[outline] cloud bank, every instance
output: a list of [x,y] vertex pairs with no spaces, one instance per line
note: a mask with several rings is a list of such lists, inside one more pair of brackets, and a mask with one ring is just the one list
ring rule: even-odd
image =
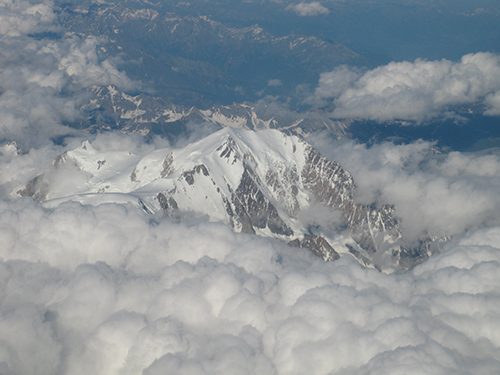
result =
[[[43,145],[52,137],[75,133],[68,125],[78,119],[80,106],[88,99],[88,89],[95,85],[114,84],[123,88],[130,88],[134,85],[124,74],[117,69],[112,60],[99,58],[97,51],[99,40],[94,37],[83,37],[73,34],[59,33],[52,1],[37,2],[4,0],[0,2],[0,115],[0,140],[14,141],[25,148]],[[43,32],[55,32],[53,37],[44,37]]]
[[[497,333],[500,322],[500,298],[497,291],[500,280],[500,226],[498,222],[500,159],[495,155],[451,153],[444,155],[436,154],[432,144],[421,142],[402,146],[383,144],[369,148],[364,145],[325,143],[323,148],[355,174],[361,201],[395,199],[409,231],[419,232],[433,229],[454,231],[455,236],[443,251],[408,273],[387,275],[362,267],[348,255],[333,263],[325,263],[302,249],[291,248],[280,242],[231,232],[227,227],[194,219],[181,223],[145,214],[135,206],[124,204],[103,204],[93,207],[68,202],[49,210],[29,200],[0,201],[0,370],[6,374],[166,374],[402,374],[490,374],[500,371],[500,338]],[[0,166],[37,173],[65,148],[52,146],[20,154],[8,144],[1,149]],[[93,145],[104,150],[127,149],[140,154],[156,146],[131,138],[109,134],[98,136]],[[29,176],[25,171],[16,177],[2,171],[0,186],[12,186]]]
[[[401,229],[408,244],[431,237],[453,237],[478,228],[500,225],[500,195],[500,154],[496,152],[481,153],[441,152],[433,143],[421,141],[404,145],[397,145],[387,142],[370,146],[344,140],[333,140],[328,132],[308,137],[308,141],[330,160],[335,160],[352,175],[356,185],[355,199],[362,204],[394,205],[396,214],[401,220]],[[52,196],[62,197],[84,191],[89,175],[70,164],[54,168],[53,162],[60,154],[80,146],[81,141],[76,139],[67,147],[49,146],[22,153],[13,145],[0,146],[0,191],[9,199],[13,197],[38,175],[43,174]],[[143,156],[168,145],[160,137],[146,144],[143,138],[111,133],[96,136],[91,142],[93,148],[102,153],[117,152],[130,153]],[[300,213],[299,219],[311,224],[323,222],[323,226],[337,232],[335,228],[343,222],[336,215],[313,204],[311,210]]]
[[38,1],[16,0],[0,0],[0,35],[11,37],[25,35],[29,33],[40,32],[52,28],[55,18],[52,1]]
[[[407,273],[387,275],[362,267],[348,255],[333,263],[325,263],[308,252],[276,241],[232,233],[226,226],[190,219],[183,223],[148,215],[128,203],[88,206],[69,202],[50,209],[27,199],[13,199],[8,193],[45,169],[66,147],[50,144],[50,138],[73,131],[66,125],[78,117],[78,108],[91,85],[109,83],[125,86],[132,84],[110,61],[98,57],[98,39],[59,32],[52,2],[0,1],[0,139],[17,142],[25,152],[11,142],[0,144],[0,373],[5,375],[58,374],[283,374],[491,374],[500,372],[500,293],[500,226],[498,222],[500,161],[498,155],[452,153],[433,157],[433,144],[419,143],[403,146],[384,144],[370,147],[348,143],[334,147],[325,142],[322,152],[338,160],[355,175],[361,200],[396,203],[407,232],[417,237],[432,230],[456,234],[452,242],[439,254]],[[355,88],[364,74],[345,68],[321,100],[336,100]],[[136,152],[155,147],[138,139],[108,134],[93,141],[98,149],[124,148]],[[476,89],[484,85],[481,68],[467,95],[484,104],[488,115],[498,112],[499,90]],[[65,171],[58,183],[79,183],[78,175]],[[490,71],[496,69],[495,55],[479,54],[470,58],[492,62]],[[31,35],[48,31],[56,32],[56,38]],[[322,211],[305,213],[313,223]],[[441,111],[451,103],[435,109]]]
[[295,12],[298,16],[315,16],[329,14],[330,12],[328,8],[323,5],[318,1],[309,2],[309,3],[305,2],[289,5],[287,8],[287,10]]
[[432,143],[422,141],[405,145],[396,145],[387,142],[370,146],[348,142],[331,142],[327,136],[320,135],[310,140],[323,154],[338,162],[351,172],[357,187],[357,197],[363,203],[395,204],[396,213],[402,220],[402,229],[406,238],[411,241],[424,238],[429,235],[437,237],[458,235],[468,230],[472,230],[485,226],[494,226],[499,224],[500,196],[500,154],[462,153],[458,152],[442,153],[437,150]]
[[500,370],[500,339],[497,328],[500,321],[500,299],[497,290],[500,280],[500,229],[473,233],[411,272],[400,275],[385,275],[373,270],[364,269],[348,256],[334,263],[325,263],[305,252],[273,241],[233,233],[224,226],[204,223],[176,224],[165,219],[155,222],[135,208],[117,205],[85,206],[68,203],[50,211],[28,201],[0,204],[0,298],[0,368],[3,374],[212,374],[394,374],[495,373]]
[[389,121],[402,120],[420,122],[442,116],[454,111],[458,107],[480,107],[479,111],[487,115],[498,115],[500,111],[500,56],[492,53],[477,53],[465,55],[457,62],[447,60],[431,61],[419,59],[412,62],[395,62],[367,71],[361,71],[347,67],[341,67],[321,75],[313,100],[317,104],[333,106],[333,116],[345,119],[363,119],[381,121]]

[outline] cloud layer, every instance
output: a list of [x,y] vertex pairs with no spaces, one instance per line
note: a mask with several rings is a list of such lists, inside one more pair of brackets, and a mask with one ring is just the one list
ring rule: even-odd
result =
[[[409,244],[428,237],[456,236],[471,230],[499,225],[500,197],[500,154],[495,152],[481,153],[441,152],[433,143],[420,141],[404,145],[396,145],[388,142],[369,146],[344,140],[332,141],[329,134],[320,134],[307,138],[325,157],[336,161],[352,174],[357,187],[355,199],[364,204],[395,205],[396,215],[402,219],[401,223],[404,237]],[[62,197],[80,191],[88,179],[86,173],[71,166],[53,168],[53,161],[66,150],[71,150],[79,146],[80,142],[76,139],[68,147],[50,146],[32,150],[28,153],[21,153],[12,145],[0,146],[0,192],[9,197],[25,187],[28,182],[44,172],[52,194]],[[145,143],[143,138],[110,133],[96,136],[91,144],[99,151],[105,152],[118,151],[144,155],[166,146],[165,141],[159,138],[150,143]],[[335,214],[314,206],[310,210],[301,213],[299,219],[312,224],[321,222],[325,228],[335,228],[341,221]]]
[[155,223],[134,208],[115,205],[91,207],[68,203],[50,211],[26,201],[0,205],[0,297],[0,368],[4,374],[155,374],[331,374],[430,374],[459,373],[491,374],[500,371],[500,339],[497,328],[500,321],[500,300],[497,290],[500,280],[500,238],[498,229],[473,234],[412,271],[402,275],[385,275],[373,270],[364,269],[348,256],[335,263],[325,263],[298,249],[250,236],[233,234],[223,226],[203,223],[177,224],[165,219]]
[[431,61],[421,59],[411,62],[395,62],[367,71],[360,71],[347,67],[341,67],[321,75],[313,101],[322,105],[333,104],[333,115],[338,118],[351,119],[366,119],[380,121],[406,120],[419,122],[445,115],[460,106],[465,107],[479,106],[482,113],[489,115],[498,115],[500,111],[500,56],[489,53],[466,54],[457,62],[447,60]]
[[[127,204],[104,204],[94,207],[69,202],[49,210],[29,200],[0,201],[0,370],[6,374],[162,374],[166,373],[187,374],[447,374],[490,374],[500,371],[500,337],[496,334],[500,319],[500,298],[497,291],[500,280],[500,227],[497,213],[500,160],[494,155],[452,153],[447,155],[434,154],[433,145],[421,142],[403,146],[383,144],[369,148],[363,145],[325,143],[322,150],[349,168],[356,178],[361,201],[395,199],[408,231],[451,230],[456,236],[443,251],[408,273],[387,275],[362,267],[348,255],[333,263],[325,263],[304,250],[288,247],[281,242],[233,233],[225,226],[191,219],[181,224],[147,214]],[[55,145],[20,155],[8,144],[1,149],[0,162],[2,169],[0,184],[7,190],[43,168],[64,148]],[[137,153],[154,147],[135,139],[109,134],[97,137],[93,144],[105,150],[125,148]]]
[[312,2],[302,2],[295,4],[289,5],[286,9],[294,12],[300,16],[315,16],[322,15],[330,13],[329,9],[323,5],[318,1],[314,1]]
[[391,143],[383,143],[370,146],[348,142],[331,142],[323,134],[310,140],[322,153],[337,161],[352,173],[357,186],[357,198],[365,203],[395,204],[397,216],[401,216],[403,233],[408,240],[422,239],[428,235],[435,236],[451,236],[484,226],[493,226],[499,224],[500,196],[500,155],[496,153],[485,154],[452,152],[448,153],[440,153],[430,142],[420,142],[404,145],[395,145]]
[[6,1],[0,1],[0,118],[0,140],[14,141],[26,148],[45,144],[49,138],[74,132],[67,125],[79,117],[79,108],[87,99],[89,88],[95,85],[115,84],[123,88],[130,88],[133,84],[125,75],[118,70],[110,59],[99,58],[97,51],[98,39],[93,37],[82,37],[72,34],[55,34],[49,38],[42,33],[58,31],[52,2]]
[[[23,153],[12,143],[0,144],[0,373],[5,375],[62,374],[182,374],[485,374],[500,373],[500,226],[498,222],[500,161],[498,155],[473,155],[454,153],[434,157],[432,144],[420,143],[403,146],[383,144],[369,148],[363,145],[323,143],[322,152],[338,160],[353,173],[359,187],[360,200],[396,203],[407,233],[416,237],[432,231],[456,234],[446,249],[408,273],[388,275],[362,267],[348,255],[333,263],[325,263],[305,250],[289,247],[281,242],[232,233],[226,226],[189,219],[182,223],[148,215],[128,203],[88,206],[69,202],[50,209],[27,199],[14,199],[8,194],[44,170],[66,147],[51,144],[49,138],[71,132],[66,124],[78,118],[78,108],[91,85],[111,83],[128,88],[132,83],[109,61],[98,56],[99,39],[60,33],[51,1],[0,1],[0,139],[14,141],[28,151]],[[497,83],[498,56],[487,54],[466,55],[460,63],[421,61],[389,65],[364,74],[345,67],[323,76],[316,99],[332,101],[351,118],[360,107],[370,119],[379,100],[388,99],[387,111],[398,109],[410,119],[417,120],[424,109],[435,115],[454,105],[480,103],[488,114],[498,114],[500,99]],[[110,134],[98,137],[93,144],[104,149],[123,148],[134,151],[156,147],[137,139]],[[313,15],[316,2],[296,4],[304,15]],[[60,184],[79,183],[77,174],[63,174]],[[418,90],[417,110],[402,109]],[[430,107],[421,97],[432,93],[435,103]],[[305,213],[313,223],[322,211]],[[31,35],[51,31],[55,36]],[[442,89],[443,99],[434,92]]]
[[55,15],[53,11],[53,2],[49,0],[40,2],[41,1],[13,0],[0,0],[0,35],[5,36],[12,37],[24,35],[31,33],[44,31],[51,28],[55,20]]

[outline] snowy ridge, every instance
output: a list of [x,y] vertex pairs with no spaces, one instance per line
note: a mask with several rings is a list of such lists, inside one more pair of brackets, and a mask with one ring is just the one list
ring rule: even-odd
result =
[[128,134],[138,134],[145,135],[159,133],[168,137],[182,130],[189,124],[210,124],[218,128],[267,129],[280,129],[292,134],[305,135],[318,130],[326,130],[339,138],[345,135],[348,128],[348,124],[317,113],[294,113],[288,111],[284,117],[274,114],[270,114],[264,109],[243,103],[199,109],[195,107],[187,107],[177,106],[159,97],[142,94],[131,95],[119,90],[114,86],[110,85],[105,87],[97,87],[93,89],[94,99],[84,109],[88,116],[95,121],[94,127],[100,130],[114,128]]
[[[339,253],[350,253],[366,264],[399,266],[401,253],[399,224],[392,207],[388,206],[379,209],[355,203],[355,185],[351,175],[338,164],[325,158],[301,138],[275,130],[252,131],[227,127],[183,148],[163,148],[136,154],[124,149],[110,150],[99,149],[86,140],[81,146],[62,155],[55,161],[53,169],[35,178],[16,193],[44,201],[53,206],[63,201],[72,200],[90,204],[102,202],[135,203],[149,213],[160,212],[170,216],[179,217],[187,213],[204,216],[213,221],[224,222],[236,231],[279,238],[299,247],[306,247],[327,260],[337,259]],[[319,204],[330,212],[340,213],[345,225],[334,230],[320,223],[312,226],[302,218],[302,213]],[[56,182],[74,175],[71,185]]]
[[117,89],[117,88],[111,85],[106,87],[100,87],[95,89],[96,102],[103,107],[109,107],[112,113],[117,116],[117,120],[128,124],[130,129],[130,125],[171,123],[183,121],[205,121],[222,127],[243,128],[271,128],[276,122],[273,118],[265,120],[260,118],[254,107],[243,104],[239,104],[231,106],[224,106],[214,107],[206,109],[188,108],[177,107],[164,102],[159,98],[151,97],[143,94],[137,95],[130,95]]

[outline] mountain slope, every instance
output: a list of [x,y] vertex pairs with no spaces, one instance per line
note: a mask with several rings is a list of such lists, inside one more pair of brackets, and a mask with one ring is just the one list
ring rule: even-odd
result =
[[[68,199],[92,203],[118,199],[121,203],[127,197],[148,212],[159,212],[176,217],[188,214],[203,215],[214,221],[224,222],[236,231],[273,237],[288,241],[295,246],[308,248],[326,260],[338,259],[338,253],[350,252],[365,264],[373,264],[378,267],[396,267],[401,264],[402,240],[398,221],[391,206],[377,208],[359,204],[355,200],[355,186],[352,176],[337,163],[327,159],[301,138],[274,130],[251,131],[240,129],[225,128],[182,148],[164,148],[140,154],[121,149],[109,150],[96,148],[91,142],[84,142],[81,146],[62,155],[55,161],[53,169],[34,179],[17,193],[55,204]],[[314,210],[316,206],[323,206],[327,216],[339,215],[341,223],[334,229],[323,219],[314,220],[314,225],[303,217],[303,212]],[[59,186],[58,182],[64,175],[77,176],[72,186]],[[415,258],[428,256],[417,250]]]

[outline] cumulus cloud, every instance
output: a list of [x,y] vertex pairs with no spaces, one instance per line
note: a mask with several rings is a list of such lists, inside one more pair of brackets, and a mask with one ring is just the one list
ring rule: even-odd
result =
[[287,7],[287,9],[294,12],[300,16],[315,16],[322,15],[330,13],[329,9],[323,5],[318,1],[311,2],[301,2],[296,4],[292,4]]
[[63,34],[59,37],[51,38],[38,37],[30,34],[53,30],[58,28],[53,12],[53,2],[3,1],[0,7],[0,30],[3,35],[0,42],[0,118],[0,140],[16,141],[19,145],[25,147],[42,145],[50,138],[74,132],[66,125],[78,119],[80,106],[87,100],[87,90],[94,85],[114,84],[123,88],[130,88],[133,84],[123,73],[118,70],[110,59],[102,59],[97,54],[98,39],[91,37],[83,37],[72,34]]
[[497,115],[500,111],[500,56],[492,53],[476,53],[463,56],[459,62],[446,60],[432,61],[419,59],[412,62],[395,62],[367,71],[361,71],[347,67],[341,67],[321,75],[318,86],[315,91],[313,102],[323,105],[333,105],[333,115],[338,118],[353,119],[367,119],[381,121],[406,120],[420,122],[444,115],[460,106],[481,106],[485,115]]
[[330,158],[337,161],[351,172],[357,185],[357,198],[365,203],[395,204],[397,215],[401,217],[403,233],[408,240],[415,240],[429,235],[436,236],[453,236],[475,228],[498,225],[498,213],[500,209],[500,155],[496,153],[485,154],[452,152],[443,154],[431,143],[422,141],[404,145],[395,145],[391,143],[383,143],[369,146],[352,142],[331,142],[327,136],[321,135],[310,139],[317,148]]
[[[347,254],[334,263],[325,263],[305,250],[289,247],[278,241],[234,233],[224,225],[194,219],[181,223],[147,214],[131,204],[101,204],[92,206],[68,202],[49,209],[26,199],[0,200],[0,372],[7,374],[162,374],[166,373],[187,374],[392,374],[495,373],[500,370],[499,351],[500,298],[497,291],[500,280],[500,227],[498,223],[500,160],[497,155],[452,153],[439,155],[431,143],[420,142],[408,145],[381,144],[372,147],[347,143],[333,145],[315,140],[315,144],[350,170],[357,181],[360,200],[396,203],[408,231],[454,231],[455,237],[440,253],[408,272],[388,275],[363,267]],[[44,168],[64,147],[54,145],[20,154],[12,144],[0,148],[0,185],[13,185]],[[140,139],[108,134],[98,136],[92,144],[99,150],[127,149],[139,153],[153,149],[156,144],[144,144]],[[302,217],[313,225],[331,214],[316,207]],[[13,170],[22,170],[17,178]]]
[[[233,232],[224,225],[190,219],[182,223],[147,214],[127,201],[90,206],[72,202],[46,207],[27,199],[11,199],[9,193],[49,167],[56,156],[65,151],[66,146],[47,143],[48,138],[69,132],[66,124],[78,117],[78,107],[91,85],[109,83],[126,86],[131,83],[110,60],[101,60],[97,54],[98,39],[66,34],[57,39],[36,38],[28,35],[57,27],[51,2],[0,1],[0,138],[11,141],[0,146],[0,374],[195,374],[430,374],[459,373],[490,374],[500,372],[500,295],[500,228],[498,224],[500,160],[498,155],[452,153],[434,156],[433,144],[421,142],[404,146],[383,144],[369,148],[363,145],[323,143],[322,151],[351,170],[358,184],[359,200],[395,203],[404,220],[405,230],[417,237],[423,232],[456,234],[452,242],[439,254],[407,273],[387,275],[364,267],[347,254],[334,263],[326,263],[302,249],[288,247],[282,242]],[[145,145],[141,139],[108,134],[99,136],[92,143],[97,150],[126,149],[137,154],[164,145],[159,139]],[[347,78],[324,98],[341,97],[363,73],[346,70]],[[302,214],[311,226],[328,219],[333,227],[338,224],[328,211],[317,209]],[[82,183],[69,169],[62,174],[57,185]],[[489,113],[494,113],[497,93],[483,94]]]
[[491,94],[486,97],[486,101],[487,109],[485,113],[485,114],[495,116],[500,116],[500,91],[496,91],[498,92]]
[[155,222],[135,208],[117,205],[85,206],[68,203],[49,211],[28,201],[0,204],[0,290],[2,301],[0,308],[0,368],[4,374],[138,374],[228,374],[326,374],[467,373],[488,374],[500,371],[498,325],[500,321],[500,299],[497,292],[500,275],[499,228],[490,230],[488,239],[477,245],[472,235],[406,274],[388,275],[363,268],[348,256],[334,263],[325,263],[303,251],[273,241],[233,233],[224,226],[206,223],[178,224],[165,219]]
[[44,31],[48,28],[52,28],[55,17],[52,1],[43,1],[11,0],[0,0],[0,35],[13,37],[35,32]]

